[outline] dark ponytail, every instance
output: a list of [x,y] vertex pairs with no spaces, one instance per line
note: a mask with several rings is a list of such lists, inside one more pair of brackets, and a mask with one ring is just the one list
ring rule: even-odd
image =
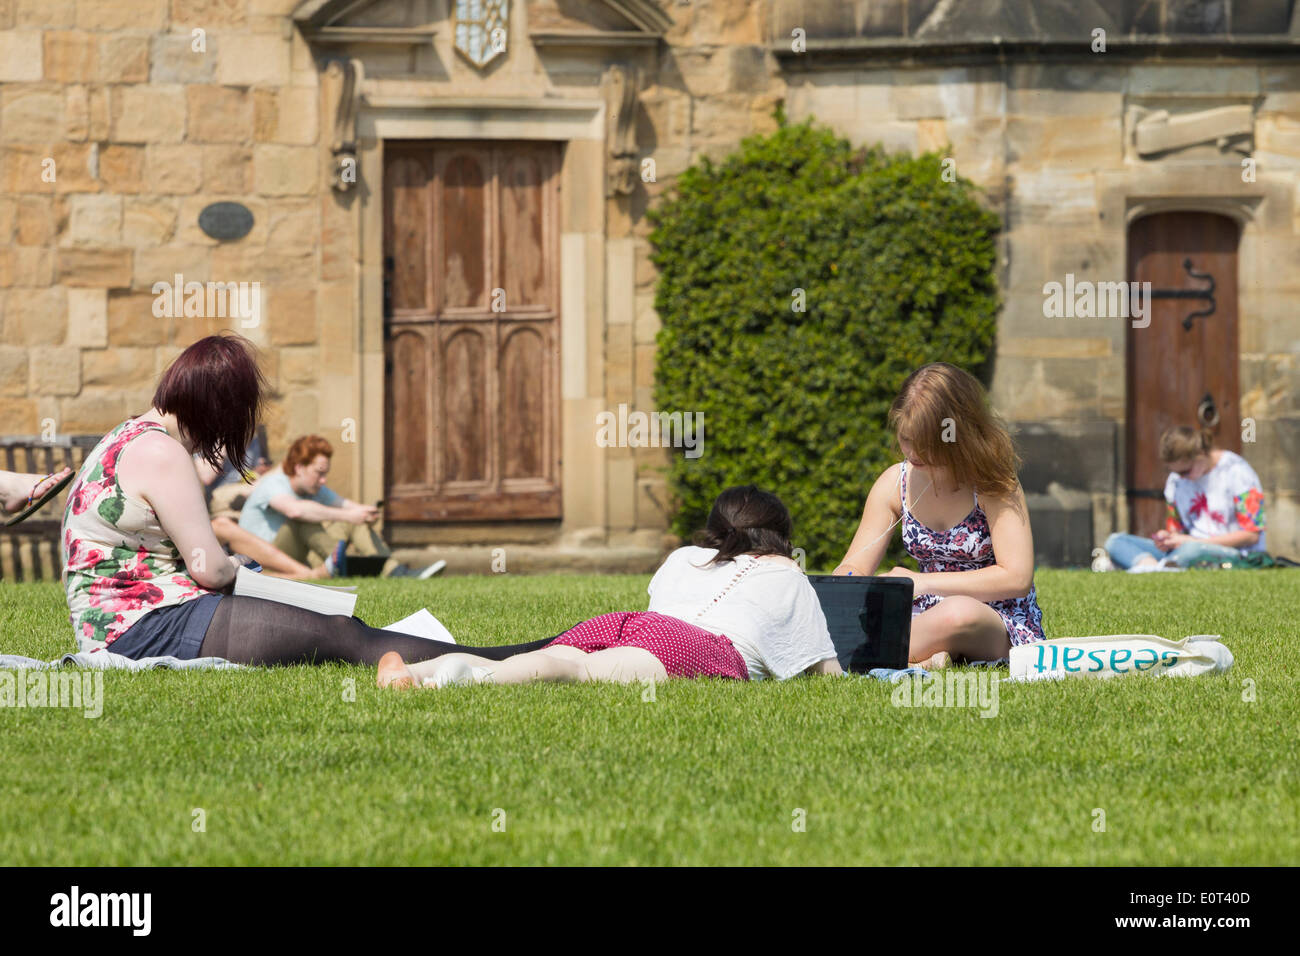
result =
[[704,529],[695,535],[695,545],[717,550],[717,554],[709,563],[726,563],[741,554],[792,556],[791,542],[792,520],[785,506],[776,495],[751,485],[730,487],[720,494],[713,505]]

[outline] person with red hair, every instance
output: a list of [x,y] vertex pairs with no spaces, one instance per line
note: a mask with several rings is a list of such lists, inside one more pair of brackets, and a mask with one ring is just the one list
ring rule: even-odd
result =
[[[335,661],[376,665],[385,652],[396,651],[406,659],[423,660],[465,648],[371,627],[357,618],[322,614],[280,603],[231,594],[238,567],[252,563],[245,555],[228,555],[215,537],[193,457],[219,467],[223,456],[242,462],[260,416],[266,387],[252,344],[234,333],[204,337],[185,350],[162,375],[149,409],[112,429],[87,456],[70,487],[62,525],[63,577],[72,624],[79,640],[134,659],[169,656],[184,659],[215,657],[248,664],[284,664]],[[496,658],[539,648],[551,638],[520,645],[476,649],[481,656]]]
[[[320,435],[306,435],[294,440],[281,466],[271,469],[254,484],[239,514],[239,527],[282,551],[294,561],[322,565],[346,574],[346,553],[349,548],[360,555],[387,557],[392,552],[372,527],[380,514],[378,507],[363,505],[338,495],[326,485],[334,448]],[[388,575],[429,577],[446,565],[439,561],[418,573],[401,564],[389,565]]]

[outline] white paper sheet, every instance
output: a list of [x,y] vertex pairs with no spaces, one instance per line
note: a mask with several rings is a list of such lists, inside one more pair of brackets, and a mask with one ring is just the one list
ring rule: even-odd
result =
[[383,628],[384,629],[427,639],[437,640],[454,644],[458,643],[444,625],[426,609],[422,609],[410,615]]

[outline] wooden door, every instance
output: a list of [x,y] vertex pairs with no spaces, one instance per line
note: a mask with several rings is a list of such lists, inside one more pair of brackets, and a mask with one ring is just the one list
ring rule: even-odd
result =
[[559,411],[558,144],[502,142],[407,142],[385,146],[386,516],[395,521],[555,518],[561,516]]
[[[1240,427],[1237,298],[1237,256],[1239,229],[1235,221],[1215,213],[1171,212],[1142,217],[1129,227],[1128,280],[1152,283],[1150,325],[1144,328],[1129,327],[1127,335],[1127,405],[1126,454],[1130,531],[1147,536],[1163,525],[1165,510],[1163,490],[1169,469],[1158,459],[1159,437],[1166,428],[1180,425],[1212,428],[1217,447],[1240,452]],[[1212,302],[1204,295],[1211,285],[1213,279]]]

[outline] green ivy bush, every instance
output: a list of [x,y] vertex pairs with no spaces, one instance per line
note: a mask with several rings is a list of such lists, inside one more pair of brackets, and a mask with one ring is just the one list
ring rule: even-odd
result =
[[[795,520],[795,544],[806,551],[809,570],[832,568],[847,550],[872,481],[899,456],[886,426],[887,410],[904,378],[918,366],[940,359],[981,374],[993,344],[999,302],[995,277],[998,218],[978,203],[973,184],[946,172],[942,155],[887,154],[881,148],[859,149],[825,128],[782,123],[771,135],[751,137],[720,164],[706,159],[686,170],[660,206],[651,211],[653,260],[660,271],[654,304],[663,324],[657,339],[655,402],[657,410],[704,413],[703,454],[693,459],[676,450],[669,475],[675,533],[685,536],[702,527],[715,496],[727,486],[753,482],[780,495]],[[795,311],[797,290],[803,290],[806,311]]]

